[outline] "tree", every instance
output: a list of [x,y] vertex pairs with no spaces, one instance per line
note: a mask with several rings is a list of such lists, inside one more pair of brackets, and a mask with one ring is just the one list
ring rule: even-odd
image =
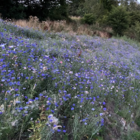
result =
[[109,11],[111,11],[113,5],[114,6],[118,6],[119,2],[116,0],[100,0],[101,7],[102,5],[103,7],[103,8]]
[[68,6],[68,14],[74,16],[79,16],[80,14],[78,12],[81,7],[82,9],[81,4],[82,6],[85,1],[86,0],[71,0]]
[[130,23],[129,19],[129,16],[127,11],[125,10],[127,9],[122,6],[117,6],[119,7],[114,7],[113,9],[108,16],[107,21],[110,26],[111,26],[115,34],[121,35],[123,34],[123,30],[124,32],[129,26],[129,21]]
[[21,19],[25,17],[24,10],[25,7],[21,4],[20,4],[18,0],[1,0],[0,13],[1,13],[3,18],[5,19],[8,18],[12,18],[16,19],[20,18]]
[[[25,18],[27,19],[30,15],[35,16],[37,16],[41,21],[44,20],[49,17],[51,19],[63,19],[68,17],[67,14],[67,0],[33,0],[2,0],[1,3],[0,9],[0,13],[1,13],[3,18],[9,18],[20,19]],[[61,15],[63,16],[60,16]]]

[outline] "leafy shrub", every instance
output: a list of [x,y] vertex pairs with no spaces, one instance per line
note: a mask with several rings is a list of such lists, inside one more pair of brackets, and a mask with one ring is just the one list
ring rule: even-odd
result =
[[129,23],[128,14],[126,10],[126,9],[121,6],[117,7],[114,7],[110,14],[109,15],[107,19],[108,24],[111,26],[115,34],[121,35],[123,34],[123,30],[124,32],[128,27]]
[[107,23],[108,14],[106,14],[102,16],[103,17],[98,18],[98,23],[103,26],[105,25],[106,27]]
[[90,14],[85,14],[83,18],[82,19],[82,23],[91,24],[95,23],[95,16],[93,14],[89,13]]
[[140,140],[140,132],[136,131],[134,131],[131,135],[134,140]]
[[136,118],[135,122],[140,128],[140,117],[138,117],[139,118]]
[[130,13],[129,11],[129,16],[130,22],[129,26],[131,27],[131,26],[135,25],[135,23],[139,21],[140,23],[140,13],[135,11],[131,11]]
[[132,39],[139,41],[140,41],[140,22],[136,21],[138,22],[133,23],[136,25],[130,26],[132,27],[128,29],[125,33],[125,35]]
[[136,21],[138,22],[135,23],[134,30],[136,34],[136,39],[139,40],[140,40],[140,22]]

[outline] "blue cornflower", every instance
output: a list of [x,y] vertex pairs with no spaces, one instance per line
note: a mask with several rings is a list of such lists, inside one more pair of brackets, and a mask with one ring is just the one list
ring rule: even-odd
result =
[[74,107],[72,107],[71,110],[74,110]]
[[93,111],[96,109],[92,108]]
[[61,132],[61,130],[59,129],[57,129],[57,132]]
[[63,130],[64,133],[66,133],[66,130]]
[[82,120],[83,122],[87,120],[85,119]]
[[107,103],[103,102],[103,106],[104,105]]
[[51,110],[52,113],[54,113],[54,110]]
[[49,110],[51,108],[47,107],[46,110]]
[[42,92],[41,94],[40,92],[39,96],[43,96]]
[[18,108],[21,110],[23,110],[23,107]]
[[29,97],[25,96],[26,99]]
[[106,108],[103,108],[104,111],[106,111]]
[[20,101],[16,101],[17,105],[18,104],[22,103]]
[[48,98],[49,102],[51,99],[49,96]]
[[35,100],[38,100],[40,98],[36,97],[35,96]]
[[101,126],[105,125],[104,124],[104,119],[102,117],[101,122]]
[[84,124],[87,125],[86,121]]

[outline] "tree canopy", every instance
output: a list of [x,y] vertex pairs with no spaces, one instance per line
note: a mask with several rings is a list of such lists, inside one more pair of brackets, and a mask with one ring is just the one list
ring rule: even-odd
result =
[[55,19],[62,19],[67,18],[67,4],[70,2],[67,0],[1,0],[0,11],[1,14],[4,19],[7,18],[12,18],[17,19],[28,18],[31,14],[32,16],[36,16],[41,20],[45,20],[46,18]]

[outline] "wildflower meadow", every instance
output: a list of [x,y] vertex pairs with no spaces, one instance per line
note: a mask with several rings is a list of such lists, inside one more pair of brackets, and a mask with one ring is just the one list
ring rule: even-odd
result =
[[140,140],[140,57],[140,45],[132,41],[119,38],[104,39],[96,36],[74,35],[66,33],[51,33],[47,31],[43,32],[30,28],[25,28],[0,20],[0,140],[114,140]]

